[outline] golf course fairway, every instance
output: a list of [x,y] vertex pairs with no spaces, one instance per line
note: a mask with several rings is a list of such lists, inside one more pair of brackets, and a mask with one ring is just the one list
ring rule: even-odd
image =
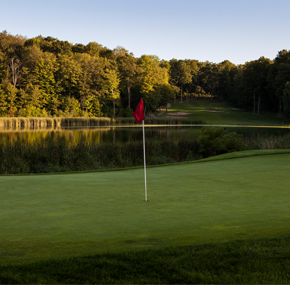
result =
[[254,156],[197,163],[175,164],[170,166],[147,168],[148,202],[144,202],[144,174],[142,168],[116,171],[46,175],[22,175],[0,176],[0,264],[8,264],[63,257],[86,255],[128,249],[135,250],[159,246],[206,243],[213,241],[225,241],[235,239],[255,238],[273,236],[290,232],[290,154],[281,154]]

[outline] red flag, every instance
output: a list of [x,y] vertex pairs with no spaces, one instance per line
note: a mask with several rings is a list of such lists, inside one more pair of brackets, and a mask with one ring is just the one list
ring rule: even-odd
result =
[[133,115],[138,123],[144,120],[145,118],[144,112],[143,99],[141,99],[134,113],[133,114]]

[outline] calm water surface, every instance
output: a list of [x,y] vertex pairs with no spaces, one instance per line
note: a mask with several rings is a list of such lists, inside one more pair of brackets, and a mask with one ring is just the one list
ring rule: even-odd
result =
[[[40,129],[33,129],[29,130],[25,129],[4,129],[0,130],[0,142],[11,142],[20,141],[23,143],[45,142],[47,140],[57,140],[59,139],[64,140],[68,143],[76,143],[80,141],[85,141],[89,143],[112,142],[122,142],[138,140],[142,140],[142,127],[132,127],[128,128],[124,127],[119,128],[113,127],[72,127],[70,128]],[[194,127],[190,126],[186,127],[172,127],[168,126],[166,127],[146,127],[145,129],[146,139],[155,138],[155,139],[162,138],[169,138],[173,139],[184,138],[194,138],[198,139],[201,127]],[[285,129],[267,128],[226,127],[226,131],[232,131],[246,135],[254,133],[264,135],[282,135],[286,133],[290,133],[290,129],[286,128]]]

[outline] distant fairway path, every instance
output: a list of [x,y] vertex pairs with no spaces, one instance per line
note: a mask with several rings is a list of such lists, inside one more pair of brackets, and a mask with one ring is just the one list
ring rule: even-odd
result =
[[274,125],[279,126],[289,124],[289,119],[281,117],[277,117],[277,113],[260,113],[260,115],[253,114],[253,112],[248,112],[244,110],[235,108],[228,103],[215,101],[212,102],[200,100],[192,100],[194,101],[179,103],[172,103],[170,108],[167,113],[165,109],[161,110],[163,111],[160,117],[168,117],[172,118],[176,117],[180,117],[182,113],[187,114],[182,116],[183,118],[195,120],[203,120],[206,124],[227,125],[233,125],[237,124],[248,125]]
[[143,169],[75,174],[8,176],[0,176],[0,259],[3,263],[24,260],[97,253],[102,251],[126,248],[143,248],[147,246],[190,243],[202,243],[212,241],[274,235],[290,231],[290,154],[276,154],[198,163],[193,163],[151,168],[147,169],[148,185],[148,203],[144,202]]

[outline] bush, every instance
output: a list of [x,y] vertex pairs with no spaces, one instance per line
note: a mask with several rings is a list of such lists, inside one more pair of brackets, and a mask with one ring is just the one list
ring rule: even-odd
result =
[[124,111],[123,116],[126,117],[132,117],[132,113],[134,112],[128,105],[128,108],[127,106],[125,110],[124,108]]
[[243,141],[243,135],[233,132],[227,133],[221,128],[210,127],[206,127],[201,129],[201,133],[199,137],[199,152],[203,157],[207,157],[225,153],[229,152],[240,151],[247,149],[247,145]]
[[17,115],[19,117],[47,117],[48,115],[45,109],[41,109],[37,107],[33,106],[28,106],[27,108],[23,108],[18,110]]

